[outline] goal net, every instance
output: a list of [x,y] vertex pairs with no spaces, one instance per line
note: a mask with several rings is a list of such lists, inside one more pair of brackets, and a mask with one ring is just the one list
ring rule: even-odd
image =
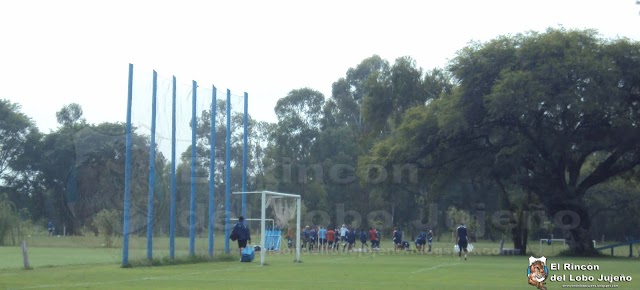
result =
[[[265,265],[265,251],[272,250],[279,248],[280,238],[282,234],[279,230],[285,227],[289,227],[289,222],[295,218],[296,222],[295,229],[295,258],[294,262],[300,262],[300,249],[301,251],[300,241],[301,201],[300,195],[267,191],[258,191],[254,192],[233,192],[233,194],[260,194],[261,211],[260,224],[260,264]],[[270,208],[275,219],[267,219],[267,209]],[[275,222],[275,228],[267,228],[267,224],[270,220]]]

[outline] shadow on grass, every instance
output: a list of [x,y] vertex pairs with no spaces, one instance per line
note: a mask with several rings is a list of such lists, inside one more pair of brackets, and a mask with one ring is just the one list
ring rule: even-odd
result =
[[150,260],[148,259],[139,259],[130,261],[129,263],[121,268],[146,267],[169,266],[177,265],[192,264],[204,263],[217,262],[231,262],[238,261],[239,257],[230,255],[213,256],[213,257],[206,255],[193,255],[195,256],[178,257],[171,259],[170,257],[154,258]]

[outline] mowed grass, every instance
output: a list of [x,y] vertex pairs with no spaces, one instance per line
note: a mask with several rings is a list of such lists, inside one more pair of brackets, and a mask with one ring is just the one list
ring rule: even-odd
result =
[[[57,247],[44,247],[36,241],[32,242],[38,246],[29,247],[29,256],[34,270],[22,270],[22,257],[19,247],[0,247],[0,289],[241,289],[300,289],[316,287],[332,289],[536,289],[527,284],[526,271],[528,264],[528,256],[502,256],[490,255],[497,245],[490,243],[478,243],[467,261],[460,261],[452,252],[453,245],[449,243],[436,243],[433,254],[422,255],[410,252],[396,252],[387,248],[375,253],[344,252],[323,253],[302,253],[302,263],[293,263],[293,254],[270,254],[266,257],[267,265],[259,266],[259,256],[253,263],[227,262],[214,262],[168,266],[121,268],[122,248],[86,247],[94,244],[88,240],[81,242],[62,237],[47,244]],[[550,256],[548,263],[596,264],[601,270],[592,272],[566,271],[554,271],[550,274],[592,275],[596,279],[603,275],[624,275],[633,277],[634,281],[612,283],[622,289],[640,289],[640,270],[638,258],[568,258]],[[143,259],[146,255],[146,239],[132,239],[131,259]],[[183,257],[188,254],[188,239],[179,239],[176,256]],[[596,282],[549,282],[548,289],[561,289],[563,284],[604,284]],[[196,243],[197,254],[206,254],[206,239],[198,239]],[[153,256],[160,257],[168,255],[167,249],[156,249]],[[217,255],[222,255],[223,242],[216,240]],[[164,241],[158,240],[158,246],[164,247]],[[231,243],[234,257],[236,247]],[[531,247],[537,249],[539,244]]]

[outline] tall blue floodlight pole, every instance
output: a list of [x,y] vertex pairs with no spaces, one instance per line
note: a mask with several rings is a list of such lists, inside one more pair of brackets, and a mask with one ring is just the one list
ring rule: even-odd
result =
[[210,132],[210,160],[209,173],[210,171],[209,180],[209,247],[209,255],[213,257],[214,245],[214,227],[215,223],[214,216],[215,212],[214,210],[215,204],[214,200],[215,182],[215,152],[216,136],[215,132],[216,122],[215,124],[216,116],[216,106],[217,108],[216,100],[217,90],[215,86],[213,86],[212,91],[211,119]]
[[231,94],[229,89],[227,89],[226,112],[226,122],[227,128],[226,127],[225,161],[225,240],[225,253],[230,255],[229,242],[228,238],[230,234],[230,212],[231,210],[230,205],[231,181],[230,175],[231,171],[230,162],[230,149],[231,145],[230,141],[231,137]]
[[123,229],[123,250],[122,265],[123,267],[128,265],[128,256],[129,234],[130,206],[130,180],[131,166],[130,168],[131,160],[131,114],[133,91],[133,64],[129,64],[128,85],[127,108],[125,136],[126,136],[125,147],[125,177],[124,184]]
[[248,138],[247,134],[248,130],[248,95],[245,91],[244,96],[244,100],[243,129],[243,156],[242,179],[242,216],[247,217],[246,208],[246,203],[247,181],[247,164]]
[[151,110],[152,114],[151,121],[151,132],[150,155],[149,165],[148,204],[147,227],[147,256],[148,260],[152,260],[153,236],[153,202],[154,196],[155,174],[155,157],[156,145],[155,141],[156,129],[156,111],[157,89],[157,73],[154,69],[153,73],[152,90],[152,106]]
[[172,84],[172,126],[171,149],[171,177],[170,210],[170,241],[169,245],[170,249],[170,258],[173,260],[175,257],[175,228],[176,196],[176,79],[173,75]]
[[191,127],[192,131],[191,170],[191,179],[190,214],[190,242],[189,247],[191,256],[195,256],[195,231],[196,213],[195,215],[196,207],[195,199],[196,193],[196,131],[197,127],[196,110],[197,88],[197,82],[192,80],[192,114]]

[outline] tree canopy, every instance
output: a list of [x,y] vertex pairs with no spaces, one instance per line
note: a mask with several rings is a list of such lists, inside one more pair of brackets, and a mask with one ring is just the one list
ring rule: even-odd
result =
[[600,39],[594,31],[579,31],[559,29],[550,29],[543,33],[530,33],[498,38],[486,43],[475,43],[461,50],[448,68],[458,84],[452,93],[424,107],[416,107],[406,114],[397,132],[373,148],[372,154],[384,160],[387,165],[396,162],[416,162],[430,174],[449,176],[453,174],[481,174],[485,177],[513,185],[535,195],[552,217],[561,216],[562,226],[574,253],[583,254],[594,250],[591,241],[591,220],[583,199],[592,187],[631,170],[640,163],[639,123],[640,80],[637,69],[640,61],[640,45],[625,39],[615,40]]

